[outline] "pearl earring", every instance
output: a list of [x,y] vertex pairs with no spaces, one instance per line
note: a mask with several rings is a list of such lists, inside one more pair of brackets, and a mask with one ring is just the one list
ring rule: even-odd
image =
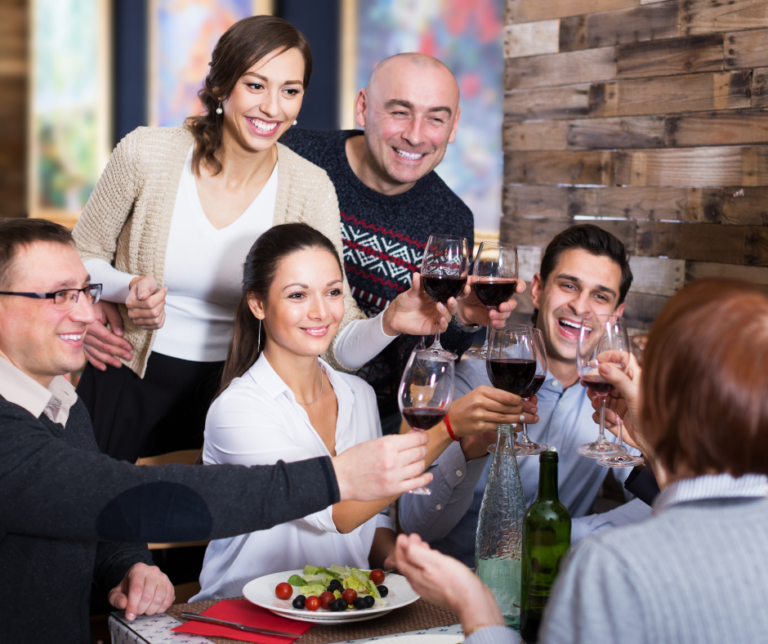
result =
[[298,122],[297,120],[294,120],[292,125],[295,126],[299,123]]
[[223,109],[221,105],[221,101],[219,101],[219,105],[216,110],[216,113],[219,115],[223,114]]

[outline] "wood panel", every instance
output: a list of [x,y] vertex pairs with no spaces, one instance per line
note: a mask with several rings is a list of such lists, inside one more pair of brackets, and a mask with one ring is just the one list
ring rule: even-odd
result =
[[654,222],[637,222],[637,233],[636,254],[644,256],[654,256],[663,255],[670,258],[745,265],[768,266],[768,228],[755,226],[722,226],[715,224],[697,224]]
[[612,47],[520,58],[507,58],[505,66],[505,90],[526,89],[548,86],[547,87],[612,79],[616,77],[616,49]]
[[504,32],[504,58],[513,58],[521,56],[530,56],[559,52],[559,40],[560,24],[558,20],[547,20],[545,21],[515,25],[506,25]]
[[636,186],[683,186],[700,187],[729,185],[748,186],[768,186],[768,148],[753,146],[743,147],[708,147],[617,152],[613,161],[614,177],[616,184]]
[[615,153],[611,151],[596,151],[574,152],[567,151],[555,152],[533,151],[522,151],[512,154],[505,154],[504,182],[511,183],[545,184],[600,185],[611,185],[613,181],[613,169]]
[[588,83],[570,86],[506,92],[504,98],[504,115],[505,121],[529,119],[565,119],[580,116],[587,116],[590,112],[590,91],[591,87]]
[[753,74],[751,106],[754,108],[768,108],[768,68],[757,68],[753,70]]
[[750,266],[743,266],[728,264],[707,262],[687,261],[685,271],[685,281],[688,282],[703,278],[718,277],[736,279],[758,284],[768,284],[768,268],[764,267]]
[[[506,241],[517,244],[529,246],[538,246],[543,247],[547,245],[555,235],[569,227],[573,222],[567,220],[559,221],[544,219],[504,218],[501,223],[500,234],[501,241]],[[631,221],[594,221],[593,223],[614,235],[624,243],[628,251],[634,254],[637,222]]]
[[763,67],[768,65],[768,29],[758,29],[749,31],[730,33],[725,35],[725,46],[724,69],[733,69]]
[[645,294],[665,296],[669,297],[673,295],[683,286],[685,278],[685,260],[650,257],[636,257],[630,257],[630,264],[633,274],[632,291]]
[[526,121],[524,122],[506,122],[503,127],[503,146],[504,151],[523,150],[562,150],[569,149],[568,140],[568,133],[569,121]]
[[669,147],[705,146],[718,145],[734,145],[754,143],[768,143],[768,112],[749,110],[728,111],[670,116],[665,118],[665,144]]
[[681,32],[686,35],[702,34],[761,28],[768,28],[768,4],[763,0],[686,0],[681,4],[680,15]]
[[723,70],[723,46],[724,38],[722,34],[710,34],[681,39],[634,43],[616,47],[616,66],[618,78],[630,78],[673,75]]
[[635,6],[639,4],[637,0],[538,0],[534,1],[526,0],[507,0],[506,11],[506,20],[507,24],[538,21],[542,20],[572,16],[591,13],[616,10]]
[[634,7],[629,9],[562,18],[560,22],[559,45],[560,52],[671,38],[678,37],[678,15],[679,5],[678,0],[673,0],[645,6]]

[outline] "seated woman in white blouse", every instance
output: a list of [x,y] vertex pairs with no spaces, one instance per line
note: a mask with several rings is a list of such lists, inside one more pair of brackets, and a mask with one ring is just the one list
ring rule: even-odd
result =
[[[224,369],[220,393],[211,406],[206,421],[203,461],[207,464],[271,464],[339,453],[358,443],[381,436],[380,423],[373,389],[358,377],[336,371],[318,357],[330,346],[344,316],[343,270],[333,244],[323,234],[304,224],[283,224],[264,232],[252,247],[244,264],[243,296],[237,310],[234,334]],[[314,515],[267,530],[212,542],[208,547],[200,579],[202,590],[193,600],[238,596],[248,581],[265,574],[316,565],[381,566],[394,547],[395,535],[391,520],[381,513],[394,499],[371,503],[342,502]],[[453,441],[443,423],[431,430],[426,462],[430,463]],[[471,409],[450,419],[457,437],[482,431],[482,427],[470,420]],[[270,504],[269,496],[253,502]]]

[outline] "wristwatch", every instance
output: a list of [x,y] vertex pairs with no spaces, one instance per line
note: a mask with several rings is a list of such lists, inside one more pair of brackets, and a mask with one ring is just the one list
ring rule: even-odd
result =
[[464,332],[469,333],[473,333],[482,327],[479,325],[473,325],[469,326],[464,324],[460,321],[456,315],[454,315],[451,320],[451,322],[455,327]]

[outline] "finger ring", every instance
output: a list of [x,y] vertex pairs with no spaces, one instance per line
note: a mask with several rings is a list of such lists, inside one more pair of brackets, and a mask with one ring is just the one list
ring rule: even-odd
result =
[[525,416],[526,415],[522,414],[520,416],[520,422],[523,423],[525,422]]

